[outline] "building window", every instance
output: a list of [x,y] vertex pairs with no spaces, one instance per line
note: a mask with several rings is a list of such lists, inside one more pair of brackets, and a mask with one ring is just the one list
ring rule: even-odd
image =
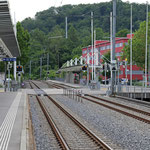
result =
[[123,45],[123,43],[118,43],[115,45],[117,49],[117,47],[122,47]]
[[121,56],[121,54],[119,53],[114,54],[117,56]]
[[139,70],[140,71],[132,71],[132,73],[136,75],[143,74],[143,71]]
[[114,55],[116,56],[122,56],[123,52],[119,52]]
[[107,44],[106,49],[110,49],[110,45],[108,45]]
[[92,51],[90,48],[89,53]]
[[120,47],[124,46],[123,45],[123,43],[120,43]]
[[100,48],[102,49],[100,50],[105,50],[105,46],[104,46]]
[[86,54],[87,52],[85,49],[82,53],[82,54]]

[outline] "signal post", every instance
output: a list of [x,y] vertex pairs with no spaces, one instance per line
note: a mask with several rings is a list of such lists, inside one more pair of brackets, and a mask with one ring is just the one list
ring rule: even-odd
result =
[[23,70],[23,67],[20,65],[18,65],[17,67],[18,79],[19,87],[20,89],[21,78],[21,74]]

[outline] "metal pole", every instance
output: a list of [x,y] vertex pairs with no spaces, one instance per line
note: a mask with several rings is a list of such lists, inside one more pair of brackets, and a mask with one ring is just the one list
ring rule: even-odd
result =
[[[148,41],[147,43],[148,39],[148,1],[147,3],[147,7],[146,20],[146,43],[145,56],[145,94],[146,94],[147,82],[147,45]],[[145,96],[146,96],[146,95],[145,95]]]
[[149,66],[149,88],[150,86],[150,44],[149,47],[149,60],[148,58]]
[[125,65],[126,77],[126,81],[125,79],[126,83],[126,91],[127,89],[127,61],[125,61]]
[[[116,27],[116,0],[113,0],[113,35],[112,39],[113,37],[112,44],[113,44],[112,49],[112,60],[111,61],[112,65],[114,65],[115,59],[115,41]],[[112,71],[112,75],[111,86],[111,92],[113,96],[115,91],[114,91],[115,77],[115,71]]]
[[87,64],[87,87],[89,84],[89,64]]
[[105,88],[106,86],[106,64],[107,66],[106,61],[104,65],[105,65]]
[[47,73],[49,69],[49,53],[47,53]]
[[96,52],[96,30],[94,30],[94,57],[93,55],[94,59],[94,80],[96,80],[96,68],[95,64],[96,58],[95,54]]
[[14,79],[16,82],[16,61],[14,61]]
[[8,62],[8,67],[7,65],[8,69],[8,91],[10,91],[10,62]]
[[131,93],[132,87],[132,3],[131,6],[131,18],[130,22],[131,20],[130,31],[130,36],[131,40],[130,47],[130,86],[131,98],[132,96],[132,91]]
[[42,56],[40,59],[40,80],[42,76]]
[[66,27],[66,40],[68,37],[68,22],[67,24],[68,20],[67,22],[67,17],[65,17]]
[[7,70],[7,63],[5,61],[5,82],[4,80],[5,84],[4,86],[5,86],[4,90],[6,93],[6,82]]
[[116,91],[116,71],[114,71],[115,73],[115,93]]
[[48,79],[48,75],[49,65],[49,53],[47,53],[47,72],[46,75]]
[[[19,76],[18,75],[19,89],[21,85],[21,73],[20,72],[18,73]],[[20,75],[19,74],[20,74]]]
[[91,40],[92,54],[92,81],[93,79],[93,12],[91,12]]
[[[112,20],[113,22],[112,17],[112,11],[110,14],[110,37],[111,47],[110,48],[111,52],[110,59],[112,63]],[[111,71],[111,79],[112,77],[112,69]]]
[[119,91],[119,59],[118,61],[118,93]]
[[31,59],[30,61],[30,66],[29,70],[30,80],[31,78]]

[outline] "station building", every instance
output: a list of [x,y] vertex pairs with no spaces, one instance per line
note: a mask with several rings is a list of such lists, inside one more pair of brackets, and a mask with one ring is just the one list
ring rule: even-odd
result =
[[[94,53],[95,51],[94,59],[94,63],[97,67],[98,66],[102,63],[103,60],[102,59],[103,55],[109,51],[110,51],[111,47],[111,42],[108,40],[99,40],[95,42],[95,48]],[[116,38],[116,44],[115,55],[117,59],[119,62],[123,62],[123,59],[122,61],[121,57],[123,53],[122,49],[123,51],[124,46],[128,44],[128,41],[130,38],[131,37],[129,33],[127,36],[128,37],[124,37]],[[89,46],[82,48],[82,57],[86,59],[86,63],[91,65],[92,63],[92,47],[90,44]],[[135,80],[143,80],[143,72],[142,68],[138,67],[137,65],[133,65],[132,68],[132,79]],[[120,79],[124,78],[128,78],[126,79],[130,80],[130,65],[126,64],[128,65],[126,66],[122,64],[121,66],[120,64],[120,70],[119,77]],[[132,36],[134,36],[133,34]],[[102,78],[104,78],[103,76]]]

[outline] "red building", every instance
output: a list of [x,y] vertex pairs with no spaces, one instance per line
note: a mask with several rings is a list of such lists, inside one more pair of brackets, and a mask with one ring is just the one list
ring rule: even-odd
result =
[[[96,60],[95,63],[97,65],[101,64],[103,60],[102,59],[102,55],[103,55],[109,51],[110,51],[111,47],[111,45],[110,41],[106,40],[102,40],[100,41],[96,41],[95,50],[95,55],[94,55]],[[123,52],[122,50],[127,43],[128,45],[128,41],[130,38],[130,34],[128,34],[127,37],[116,38],[116,44],[115,55],[119,61],[122,61],[121,58]],[[85,47],[82,50],[82,57],[86,58],[86,63],[91,64],[92,64],[92,45]],[[143,70],[135,65],[133,65],[132,68],[132,79],[135,80],[142,80],[143,78]],[[127,65],[126,69],[122,64],[120,67],[120,73],[119,78],[125,78],[127,77],[129,81],[130,79],[130,65]]]

